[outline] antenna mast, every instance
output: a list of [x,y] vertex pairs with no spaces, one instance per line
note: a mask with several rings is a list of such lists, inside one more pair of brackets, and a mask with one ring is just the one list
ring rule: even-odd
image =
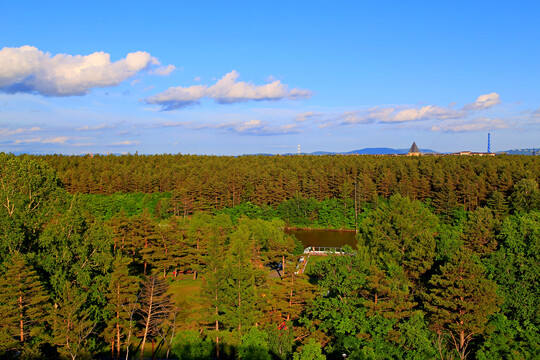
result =
[[487,148],[487,152],[490,153],[490,133],[488,133],[488,139]]

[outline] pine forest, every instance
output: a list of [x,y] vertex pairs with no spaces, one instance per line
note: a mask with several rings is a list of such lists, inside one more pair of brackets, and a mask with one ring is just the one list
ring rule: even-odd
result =
[[[0,153],[0,323],[0,359],[231,359],[276,360],[349,359],[540,359],[540,157],[500,155],[491,157],[469,156],[249,156],[141,155],[31,156]],[[320,229],[355,233],[355,243],[336,252],[309,256],[300,240],[286,233],[285,229]]]

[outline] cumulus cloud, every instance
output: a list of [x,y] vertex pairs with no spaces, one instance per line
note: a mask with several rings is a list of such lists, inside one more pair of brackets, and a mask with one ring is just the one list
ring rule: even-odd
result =
[[[326,126],[377,123],[400,123],[420,121],[442,121],[464,119],[468,118],[475,110],[487,109],[500,103],[499,95],[494,93],[479,96],[475,102],[466,105],[461,109],[455,109],[453,103],[446,107],[431,105],[427,105],[419,107],[408,107],[404,106],[386,107],[376,107],[366,110],[350,111],[344,112],[334,117]],[[435,126],[435,128],[440,128],[440,126]]]
[[226,104],[251,101],[261,101],[289,99],[294,100],[311,97],[312,91],[294,88],[290,90],[287,85],[283,84],[278,80],[262,85],[256,85],[241,81],[237,81],[239,74],[233,70],[225,75],[212,86],[199,85],[195,85],[188,87],[173,87],[163,92],[145,99],[145,103],[163,106],[163,110],[173,110],[197,104],[204,98],[209,98],[221,104]]
[[397,112],[391,116],[385,119],[381,119],[382,122],[400,122],[415,121],[433,119],[441,120],[442,119],[450,119],[462,117],[464,115],[463,112],[457,111],[450,108],[444,108],[432,105],[428,105],[420,108],[414,108],[402,110]]
[[44,138],[40,137],[28,139],[24,139],[16,140],[13,142],[16,144],[28,144],[32,143],[53,144],[64,144],[68,139],[68,137],[64,136],[60,136],[58,137],[54,137]]
[[468,111],[471,110],[481,110],[489,108],[494,106],[500,103],[500,96],[496,93],[494,92],[489,94],[481,95],[477,98],[475,102],[465,105],[463,109]]
[[504,129],[510,126],[508,123],[501,119],[491,119],[483,117],[470,121],[461,120],[457,121],[451,121],[436,125],[432,126],[430,130],[436,132],[440,131],[445,132],[470,132],[490,130],[500,129]]
[[126,57],[115,62],[111,62],[109,54],[104,52],[96,52],[89,55],[78,55],[58,54],[53,56],[49,53],[41,51],[34,46],[23,46],[18,48],[10,48],[6,47],[0,50],[0,91],[11,93],[25,92],[36,93],[47,96],[64,96],[83,95],[89,93],[93,88],[114,87],[145,69],[157,74],[165,75],[174,70],[174,66],[160,67],[160,61],[146,52],[140,51],[127,54]]
[[450,108],[445,108],[432,105],[429,105],[418,108],[411,108],[407,109],[390,107],[377,107],[364,111],[356,111],[344,112],[337,117],[342,125],[353,124],[364,124],[377,122],[382,123],[398,123],[414,121],[454,119],[464,116],[464,112],[454,110]]

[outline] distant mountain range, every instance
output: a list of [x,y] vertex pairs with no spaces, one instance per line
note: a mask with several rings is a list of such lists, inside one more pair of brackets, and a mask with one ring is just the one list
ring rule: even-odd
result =
[[[407,154],[409,151],[409,149],[396,149],[390,148],[383,147],[379,148],[367,148],[345,152],[332,152],[318,151],[310,153],[300,153],[303,155],[380,155]],[[534,149],[516,149],[510,150],[500,151],[494,152],[497,154],[520,155],[540,155],[540,149]],[[419,149],[421,153],[426,153],[437,154],[441,152],[429,149]],[[282,154],[285,155],[297,155],[294,153]]]
[[[318,151],[310,153],[302,153],[302,155],[382,155],[403,154],[407,154],[409,151],[409,149],[397,149],[382,147],[380,148],[367,148],[345,152],[330,152]],[[423,153],[437,153],[439,152],[429,149],[419,149]],[[289,153],[283,155],[297,155],[294,153]]]
[[496,152],[498,154],[518,155],[540,155],[540,149],[511,149],[513,150],[509,150]]
[[[397,149],[382,147],[378,147],[376,148],[367,148],[349,151],[350,152],[335,152],[317,151],[310,153],[301,153],[301,155],[382,155],[405,154],[409,153],[409,149]],[[520,155],[540,155],[540,149],[534,149],[531,148],[527,149],[516,149],[494,152],[497,154]],[[420,149],[420,153],[441,153],[434,150],[428,149]],[[256,155],[273,156],[277,154],[263,153],[259,153],[257,154],[245,154],[248,155]],[[297,155],[297,153],[280,154],[284,156],[293,155]],[[15,155],[23,155],[23,152],[14,152]],[[122,154],[114,153],[115,156],[121,156]],[[31,153],[29,154],[42,155],[44,154],[38,154],[29,152]]]

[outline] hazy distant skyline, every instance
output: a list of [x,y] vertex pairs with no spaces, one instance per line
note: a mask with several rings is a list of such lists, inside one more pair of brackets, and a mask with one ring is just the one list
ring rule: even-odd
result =
[[491,150],[540,147],[540,30],[537,21],[540,5],[535,1],[371,2],[275,1],[271,2],[237,1],[106,1],[83,2],[61,1],[47,2],[3,0],[0,4],[0,152],[83,154],[88,153],[170,153],[232,155],[255,153],[295,153],[299,143],[303,152],[324,151],[341,152],[370,147],[408,148],[415,140],[419,147],[444,152],[464,150],[486,151],[488,131],[491,135]]

